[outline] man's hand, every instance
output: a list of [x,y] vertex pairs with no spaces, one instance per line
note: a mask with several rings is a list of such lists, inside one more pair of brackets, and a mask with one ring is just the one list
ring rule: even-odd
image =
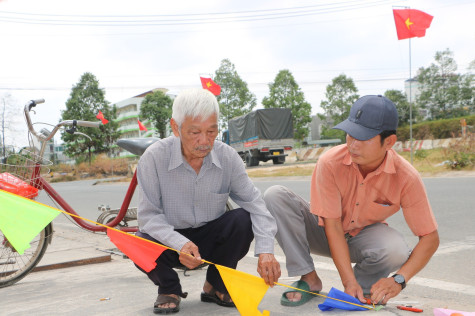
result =
[[280,265],[275,258],[273,254],[263,253],[259,255],[257,271],[264,280],[264,282],[273,288],[275,281],[276,283],[281,275]]
[[394,297],[398,295],[402,290],[401,285],[395,282],[394,278],[391,277],[387,278],[383,278],[376,282],[371,288],[371,299],[374,303],[378,303],[385,304],[389,301],[389,299]]
[[179,259],[181,263],[185,266],[190,269],[194,269],[202,263],[202,261],[198,248],[193,242],[189,241],[184,245],[180,251]]
[[343,284],[345,289],[345,293],[346,293],[358,299],[363,303],[367,302],[366,301],[366,299],[364,297],[363,291],[361,287],[357,281],[356,280],[349,282],[345,284]]

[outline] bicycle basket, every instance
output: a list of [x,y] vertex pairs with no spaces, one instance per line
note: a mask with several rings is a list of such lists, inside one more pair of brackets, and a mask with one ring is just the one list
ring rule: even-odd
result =
[[52,163],[33,153],[25,150],[23,150],[18,153],[12,154],[5,159],[4,163],[0,163],[0,189],[25,197],[33,199],[38,195],[38,189],[33,186],[37,178],[42,174],[50,172],[48,166],[52,164]]

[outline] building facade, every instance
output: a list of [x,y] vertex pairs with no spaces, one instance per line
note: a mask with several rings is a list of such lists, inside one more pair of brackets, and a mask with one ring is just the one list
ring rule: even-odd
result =
[[[158,137],[158,134],[151,121],[147,119],[139,117],[141,105],[146,95],[153,93],[157,91],[161,91],[172,99],[176,98],[176,94],[169,93],[169,90],[165,88],[157,88],[118,102],[114,104],[117,110],[117,117],[115,121],[119,124],[118,130],[121,134],[120,138],[130,138],[153,137]],[[147,131],[140,131],[138,123],[138,119],[147,129]],[[122,156],[128,155],[128,153],[120,151],[119,155]]]

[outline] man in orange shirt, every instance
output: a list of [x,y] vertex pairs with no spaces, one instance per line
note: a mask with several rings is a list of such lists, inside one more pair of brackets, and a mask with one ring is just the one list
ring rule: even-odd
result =
[[[316,272],[310,253],[332,258],[338,270],[345,292],[365,303],[365,296],[383,304],[400,293],[408,281],[425,266],[438,248],[439,240],[436,223],[420,175],[409,163],[392,149],[397,139],[396,134],[398,119],[396,107],[390,100],[382,96],[368,95],[357,100],[353,105],[348,119],[334,127],[347,133],[346,144],[335,146],[320,157],[312,175],[310,204],[287,188],[275,185],[265,192],[264,197],[268,208],[276,219],[278,228],[277,239],[286,256],[286,264],[289,276],[302,276],[293,286],[309,291],[318,292],[322,289],[322,283]],[[410,229],[420,239],[414,249],[410,250],[400,233],[387,225],[385,220],[401,209]],[[315,295],[288,289],[282,296],[281,303],[288,306],[297,306],[305,303]]]

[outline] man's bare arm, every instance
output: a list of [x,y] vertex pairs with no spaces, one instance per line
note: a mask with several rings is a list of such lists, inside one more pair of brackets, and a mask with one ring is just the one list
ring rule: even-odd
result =
[[[438,248],[439,242],[439,237],[437,230],[419,238],[419,241],[406,262],[396,273],[404,276],[406,283],[419,272],[429,261]],[[371,291],[371,298],[373,302],[381,302],[384,304],[391,298],[397,296],[402,290],[401,285],[397,284],[392,277],[381,279],[372,286]]]

